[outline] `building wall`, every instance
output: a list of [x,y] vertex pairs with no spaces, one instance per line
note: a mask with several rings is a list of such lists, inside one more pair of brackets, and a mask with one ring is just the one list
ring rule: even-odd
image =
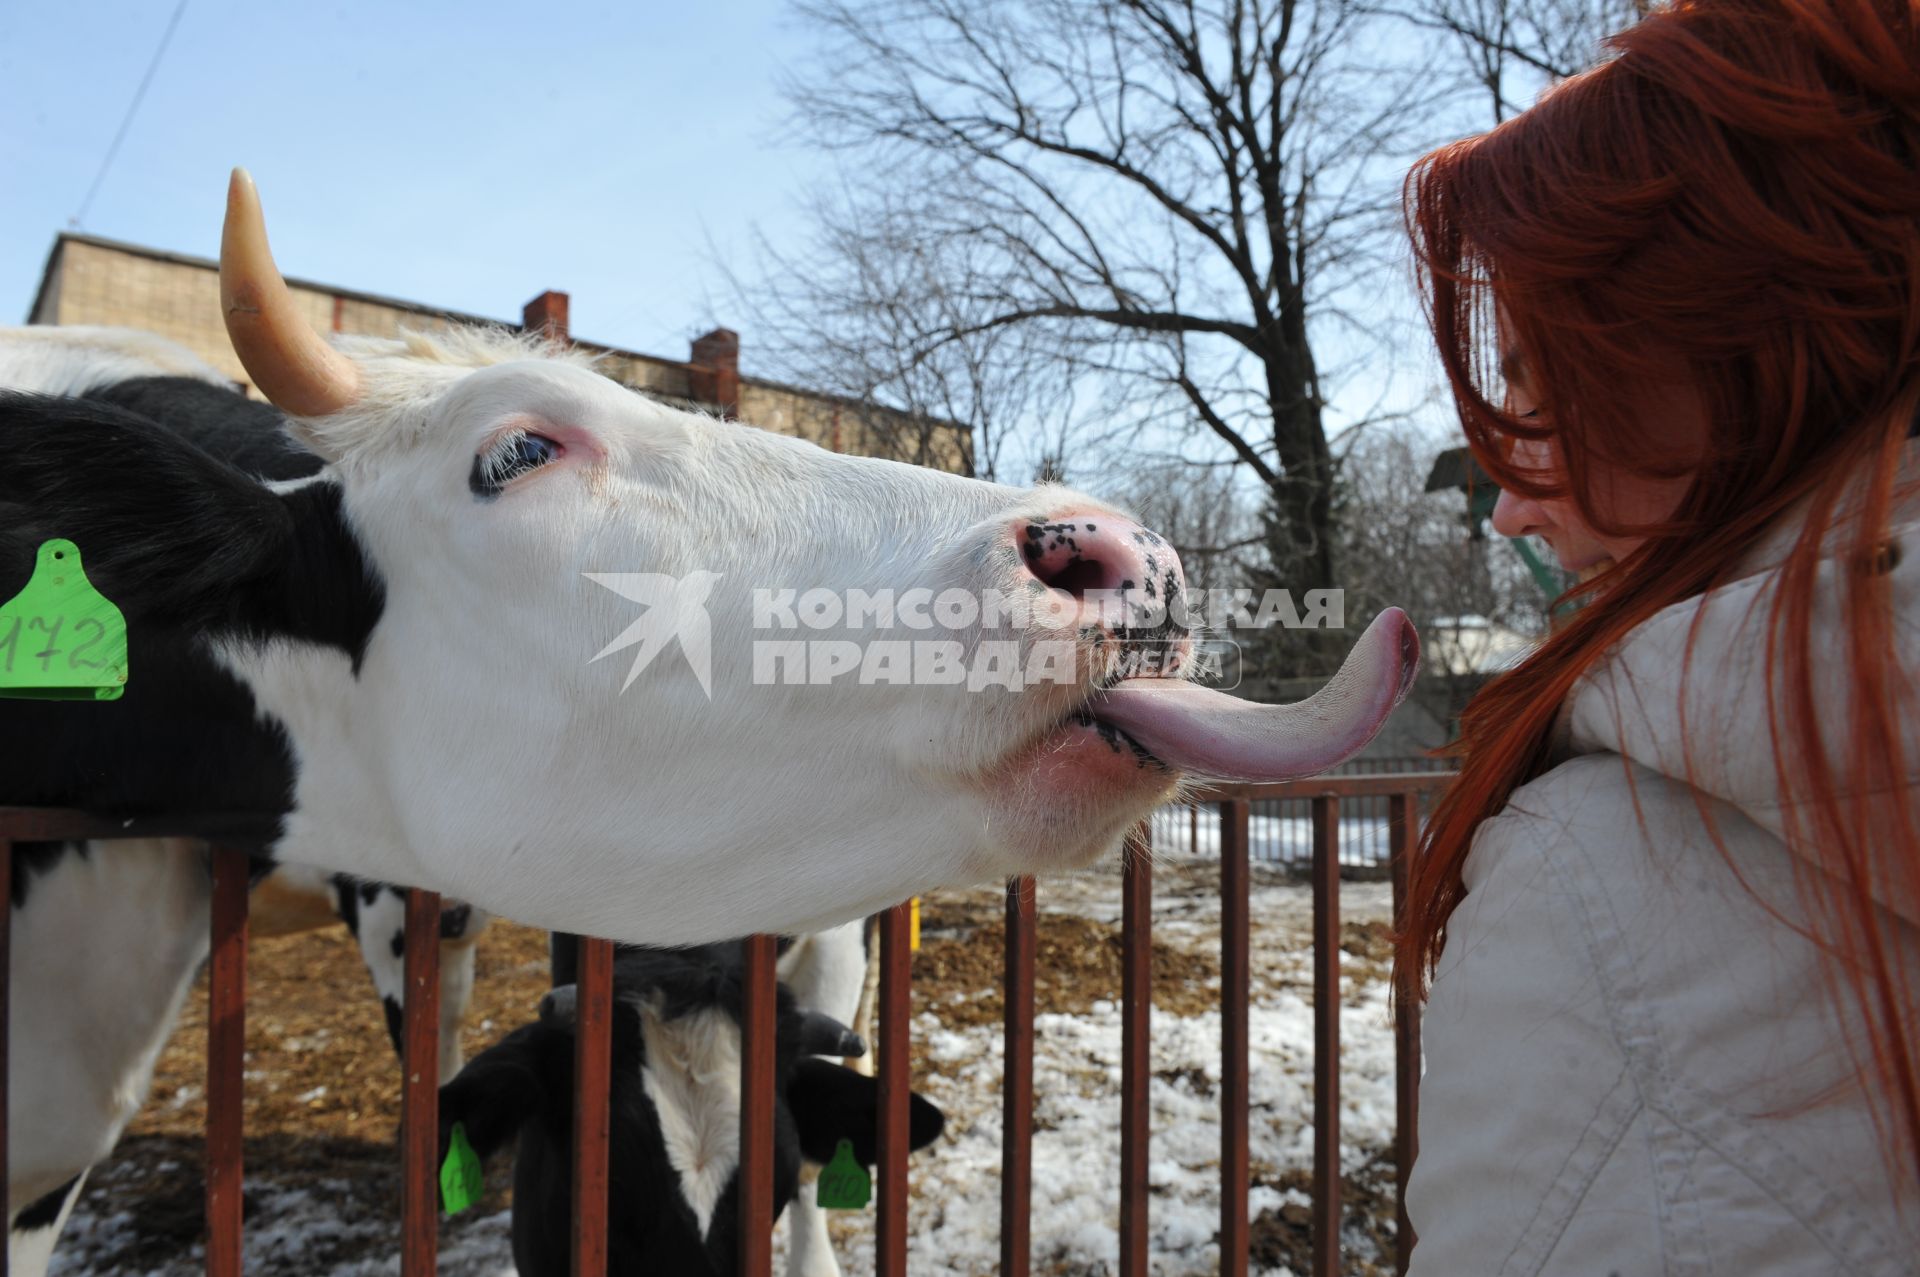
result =
[[[218,270],[210,263],[145,253],[69,238],[61,240],[32,323],[126,326],[158,333],[188,348],[235,381],[245,385],[248,379],[226,336],[219,300]],[[867,410],[769,383],[741,379],[738,415],[742,421],[779,433],[797,435],[842,452],[889,457],[969,473],[970,441],[967,432],[944,423],[915,423],[901,414]],[[333,291],[289,281],[295,303],[318,331],[389,337],[403,327],[431,328],[454,321],[443,313]],[[590,345],[602,374],[660,398],[693,407],[688,364]]]

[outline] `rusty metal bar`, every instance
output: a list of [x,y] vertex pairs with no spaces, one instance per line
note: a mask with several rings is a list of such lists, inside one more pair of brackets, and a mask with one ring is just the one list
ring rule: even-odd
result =
[[1248,1272],[1250,1252],[1249,1209],[1250,1173],[1249,1140],[1250,867],[1249,862],[1249,804],[1244,800],[1228,800],[1219,805],[1220,828],[1222,919],[1221,948],[1222,1034],[1222,1111],[1220,1272],[1238,1274]]
[[[1406,1187],[1418,1150],[1418,1100],[1421,1062],[1420,1003],[1413,993],[1415,971],[1396,965],[1395,1011],[1396,1089],[1395,1157],[1396,1161],[1396,1273],[1407,1273],[1416,1239],[1405,1208]],[[1411,791],[1390,796],[1390,866],[1396,927],[1405,926],[1403,914],[1407,879],[1418,830],[1420,794]]]
[[607,1258],[613,942],[582,936],[578,948],[574,1077],[575,1087],[572,1245],[573,1277],[606,1277]]
[[1312,887],[1315,1068],[1312,1197],[1313,1277],[1336,1277],[1341,1271],[1340,1241],[1341,1195],[1339,1109],[1339,1024],[1340,928],[1338,895],[1339,873],[1339,799],[1322,795],[1312,801]]
[[1036,917],[1036,883],[1031,875],[1009,880],[1006,900],[1002,1184],[1000,1277],[1028,1277],[1031,1259],[1031,1158],[1033,1114]]
[[877,1170],[876,1277],[907,1277],[907,1236],[910,1070],[909,1066],[911,995],[910,946],[911,902],[885,910],[880,922],[881,968],[878,1007],[880,1045],[878,1060],[879,1108],[878,1118],[879,1160]]
[[[9,1098],[8,1081],[10,1062],[10,1045],[8,1033],[10,1015],[12,883],[12,839],[0,835],[0,1186],[8,1182],[7,1146],[9,1135],[7,1120]],[[8,1277],[8,1258],[6,1248],[0,1247],[0,1277]]]
[[0,806],[0,834],[17,841],[69,841],[129,838],[178,837],[233,841],[237,844],[264,844],[277,836],[279,817],[254,813],[183,813],[155,816],[120,817],[64,808]]
[[206,1258],[208,1277],[242,1277],[243,1098],[249,862],[246,851],[218,844],[210,849],[211,901],[205,1158]]
[[1122,977],[1121,1186],[1119,1256],[1119,1277],[1146,1277],[1148,1254],[1148,1170],[1150,1122],[1151,914],[1152,874],[1150,832],[1144,823],[1130,833],[1123,855]]
[[741,1277],[770,1277],[772,1270],[776,1045],[776,980],[777,936],[760,934],[748,937],[743,943],[742,1049],[741,1072],[738,1262]]
[[1424,792],[1441,788],[1452,779],[1452,772],[1404,772],[1360,775],[1324,776],[1282,782],[1214,784],[1196,794],[1196,801],[1221,801],[1233,798],[1253,800],[1286,799],[1308,799],[1322,797],[1354,797],[1412,791]]
[[416,889],[408,892],[405,923],[402,1116],[401,1139],[402,1184],[401,1277],[434,1277],[437,1267],[438,1202],[437,1195],[439,1026],[440,896],[436,893]]

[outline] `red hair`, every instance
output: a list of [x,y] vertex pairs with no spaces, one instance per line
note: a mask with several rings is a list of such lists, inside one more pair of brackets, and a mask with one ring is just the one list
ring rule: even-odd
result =
[[[1895,1162],[1920,1173],[1920,1021],[1915,984],[1881,906],[1920,918],[1920,829],[1901,727],[1914,693],[1899,658],[1885,555],[1900,463],[1920,399],[1920,26],[1912,0],[1677,0],[1609,41],[1614,55],[1491,132],[1428,154],[1407,178],[1406,205],[1430,321],[1472,453],[1501,486],[1527,496],[1567,498],[1599,533],[1647,538],[1641,548],[1587,587],[1589,600],[1522,665],[1488,685],[1462,715],[1459,777],[1440,800],[1411,869],[1398,958],[1422,992],[1442,949],[1475,829],[1548,764],[1550,729],[1577,679],[1654,612],[1728,582],[1763,532],[1793,511],[1807,520],[1783,567],[1768,624],[1772,747],[1810,933],[1828,955],[1834,993],[1858,1010],[1857,1056]],[[1811,629],[1816,568],[1835,539],[1859,570],[1844,573],[1849,693],[1845,707],[1814,703]],[[1689,480],[1680,508],[1657,526],[1621,527],[1598,496],[1608,472]],[[1701,446],[1679,448],[1646,406],[1664,388],[1682,387],[1705,416]],[[1499,342],[1520,352],[1539,417],[1522,420],[1504,411]],[[1551,477],[1507,462],[1519,439],[1552,439],[1560,469]],[[1821,720],[1849,725],[1837,759],[1817,747]]]

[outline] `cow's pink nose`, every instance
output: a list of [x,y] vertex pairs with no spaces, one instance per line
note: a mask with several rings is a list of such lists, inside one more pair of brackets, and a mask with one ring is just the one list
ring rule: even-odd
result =
[[1128,592],[1166,603],[1184,590],[1184,574],[1176,551],[1158,534],[1128,519],[1100,512],[1067,512],[1042,521],[1026,522],[1015,528],[1027,569],[1044,584],[1082,599],[1091,591]]

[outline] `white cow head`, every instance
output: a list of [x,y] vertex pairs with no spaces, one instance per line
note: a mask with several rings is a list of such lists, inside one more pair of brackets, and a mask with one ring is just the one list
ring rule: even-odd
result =
[[[255,383],[295,417],[294,434],[329,461],[345,518],[386,595],[358,668],[339,652],[283,643],[230,649],[229,662],[288,731],[300,762],[287,856],[445,890],[527,922],[662,945],[762,930],[815,930],[937,885],[1086,864],[1173,792],[1183,770],[1271,779],[1320,771],[1362,746],[1407,688],[1417,647],[1403,615],[1383,616],[1328,693],[1303,707],[1261,708],[1172,679],[1114,681],[1115,657],[1148,642],[1180,652],[1190,640],[1178,626],[1142,632],[1088,604],[1098,588],[1179,589],[1178,557],[1158,538],[1100,500],[1059,487],[1021,490],[895,463],[837,455],[801,441],[670,409],[596,374],[587,361],[492,334],[324,342],[303,323],[271,261],[250,180],[236,173],[221,266],[230,333]],[[914,680],[911,648],[884,683],[853,672],[794,685],[795,664],[756,644],[870,642],[955,642],[969,670],[997,668],[988,650],[1069,653],[1071,676],[1029,687]],[[909,599],[912,590],[1037,600],[1036,616],[975,618],[935,609],[933,628],[878,632],[842,618],[825,628],[790,628],[781,590]],[[808,676],[819,679],[847,648],[814,648]]]

